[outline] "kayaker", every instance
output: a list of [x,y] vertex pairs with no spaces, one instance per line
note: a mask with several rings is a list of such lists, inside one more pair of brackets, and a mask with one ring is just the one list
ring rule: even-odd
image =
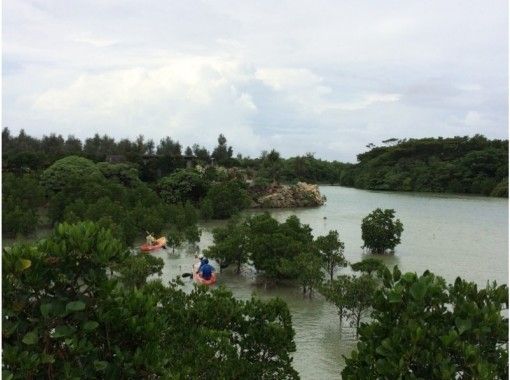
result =
[[203,258],[202,263],[199,269],[199,274],[204,280],[208,280],[211,278],[212,274],[215,270],[213,266],[209,264],[209,262],[207,258]]
[[204,263],[205,256],[204,258],[204,256],[201,252],[197,257],[198,257],[199,263],[198,267],[196,271],[197,274],[199,272],[201,268]]
[[151,246],[154,245],[155,241],[155,238],[152,236],[153,235],[147,232],[149,234],[146,237],[146,239],[147,245]]

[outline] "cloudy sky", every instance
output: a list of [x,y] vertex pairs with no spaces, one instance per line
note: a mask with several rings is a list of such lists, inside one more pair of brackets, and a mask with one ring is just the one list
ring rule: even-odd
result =
[[215,1],[3,0],[3,124],[16,134],[22,127],[29,134],[40,136],[53,132],[85,138],[97,132],[119,138],[133,138],[140,134],[157,141],[167,135],[186,145],[196,142],[212,148],[219,133],[224,133],[237,152],[257,157],[262,150],[276,149],[286,156],[313,152],[319,157],[351,162],[369,143],[391,138],[485,134],[493,138],[508,138],[508,6],[506,0],[377,1],[373,0],[311,1]]

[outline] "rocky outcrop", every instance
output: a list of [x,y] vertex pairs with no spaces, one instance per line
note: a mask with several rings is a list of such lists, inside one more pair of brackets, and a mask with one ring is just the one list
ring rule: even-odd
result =
[[321,195],[317,185],[309,184],[303,182],[299,182],[294,185],[283,185],[275,183],[269,186],[263,194],[256,197],[252,206],[260,208],[284,208],[307,207],[313,207],[323,205],[327,201],[325,197]]

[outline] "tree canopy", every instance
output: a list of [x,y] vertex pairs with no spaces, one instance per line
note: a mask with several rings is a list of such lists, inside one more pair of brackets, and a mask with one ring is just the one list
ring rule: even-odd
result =
[[[289,354],[295,350],[294,335],[289,310],[283,301],[276,299],[265,302],[254,299],[243,301],[235,299],[230,292],[222,288],[210,291],[204,287],[198,287],[190,293],[184,292],[176,281],[165,287],[160,281],[146,282],[144,277],[161,269],[159,261],[130,255],[121,242],[113,237],[110,232],[92,223],[81,223],[74,225],[60,224],[51,237],[32,245],[16,245],[3,252],[2,292],[3,378],[24,379],[28,377],[57,379],[64,378],[202,378],[206,362],[208,375],[220,378],[267,378],[298,379]],[[147,262],[141,267],[132,261]]]
[[363,248],[367,248],[372,252],[381,254],[388,250],[393,250],[400,242],[401,233],[403,232],[403,226],[399,219],[395,219],[395,211],[392,209],[386,209],[384,210],[377,208],[362,220],[361,231],[362,229],[362,238],[364,242]]
[[469,193],[508,197],[508,140],[489,140],[481,135],[475,135],[471,137],[431,138],[400,140],[395,144],[395,138],[383,141],[391,145],[377,147],[371,146],[369,151],[358,155],[358,164],[350,167],[342,173],[342,184],[366,189],[383,190],[461,193]]
[[359,342],[356,349],[346,360],[346,366],[342,372],[343,379],[377,378],[446,379],[462,378],[503,379],[508,377],[508,319],[502,311],[508,308],[508,289],[506,285],[498,286],[494,283],[482,289],[478,289],[477,285],[458,278],[454,283],[447,285],[443,279],[427,271],[421,276],[411,273],[401,274],[396,267],[391,275],[388,271],[381,289],[377,291],[372,303],[373,310],[370,321],[361,325]]

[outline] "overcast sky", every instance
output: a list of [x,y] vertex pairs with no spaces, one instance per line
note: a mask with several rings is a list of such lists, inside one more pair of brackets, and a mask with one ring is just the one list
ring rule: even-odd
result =
[[508,6],[506,0],[369,1],[359,0],[337,1],[167,1],[47,0],[41,1],[3,0],[3,124],[16,134],[23,127],[28,134],[39,136],[52,132],[86,138],[97,132],[119,138],[133,138],[140,134],[157,141],[167,135],[179,140],[185,146],[197,142],[210,148],[215,145],[218,133],[224,133],[237,152],[257,157],[262,150],[276,149],[286,156],[314,152],[317,157],[351,162],[370,142],[377,144],[388,138],[469,135],[480,133],[492,138],[508,138]]

